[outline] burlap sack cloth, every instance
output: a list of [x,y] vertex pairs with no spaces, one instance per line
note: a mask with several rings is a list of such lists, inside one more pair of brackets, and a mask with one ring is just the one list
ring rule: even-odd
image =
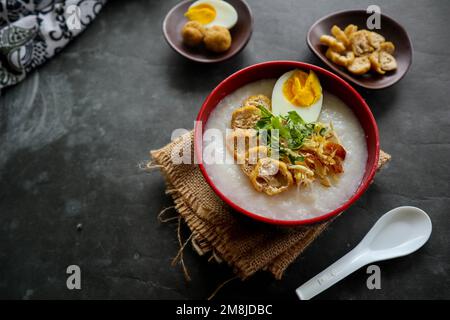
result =
[[[286,269],[308,246],[319,235],[323,232],[332,221],[328,221],[307,226],[295,227],[279,227],[254,221],[241,214],[234,212],[217,196],[204,179],[197,165],[191,164],[182,164],[174,165],[171,160],[171,154],[174,149],[178,150],[182,149],[182,145],[188,143],[193,147],[193,136],[191,132],[158,150],[151,151],[152,165],[160,168],[165,177],[167,185],[166,192],[172,196],[177,212],[186,223],[192,233],[190,238],[193,246],[200,255],[210,254],[218,261],[222,260],[232,267],[237,276],[242,279],[247,278],[260,270],[266,270],[273,274],[279,280]],[[379,168],[387,162],[391,156],[381,151],[379,164]]]

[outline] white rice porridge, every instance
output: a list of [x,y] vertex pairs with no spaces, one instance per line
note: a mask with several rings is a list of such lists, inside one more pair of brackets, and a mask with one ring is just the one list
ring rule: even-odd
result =
[[[367,158],[367,149],[364,131],[355,115],[340,99],[333,95],[323,91],[324,101],[319,121],[326,123],[332,122],[335,130],[347,152],[345,161],[343,162],[344,172],[340,175],[340,179],[330,187],[324,187],[317,181],[306,187],[293,187],[286,191],[277,195],[271,196],[256,191],[248,178],[236,163],[212,164],[203,163],[209,176],[218,189],[228,198],[240,207],[246,210],[268,218],[282,220],[297,220],[317,217],[333,210],[345,203],[356,191],[364,175]],[[230,129],[231,114],[248,96],[262,94],[271,97],[276,79],[265,79],[245,85],[223,99],[213,111],[210,116],[206,125],[205,130],[214,128],[220,130],[225,138],[226,129]],[[230,152],[222,147],[224,142],[217,141],[203,141],[204,149],[214,147],[216,152],[224,156],[223,152]]]

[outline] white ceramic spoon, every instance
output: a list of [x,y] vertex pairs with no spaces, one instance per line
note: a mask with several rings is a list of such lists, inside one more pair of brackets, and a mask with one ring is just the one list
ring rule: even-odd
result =
[[382,216],[375,224],[359,244],[355,248],[322,272],[299,287],[296,291],[299,298],[303,300],[308,300],[327,289],[358,269],[370,263],[390,259],[407,255],[412,253],[417,250],[425,244],[429,238],[432,230],[432,225],[429,216],[422,210],[418,208],[409,206],[404,206],[393,209]]

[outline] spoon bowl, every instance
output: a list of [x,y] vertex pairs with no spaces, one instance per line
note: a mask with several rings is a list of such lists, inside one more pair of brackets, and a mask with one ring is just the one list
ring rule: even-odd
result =
[[359,245],[366,247],[370,250],[370,254],[381,260],[404,256],[412,253],[417,250],[425,244],[431,234],[432,228],[431,220],[423,210],[413,207],[404,206],[393,209],[381,217],[364,238]]
[[296,290],[298,297],[303,300],[310,299],[333,285],[355,271],[367,264],[379,261],[400,257],[413,253],[424,245],[430,237],[432,230],[432,225],[429,216],[422,210],[418,208],[409,206],[402,206],[394,209],[386,213],[380,218],[356,247],[329,267],[305,283]]

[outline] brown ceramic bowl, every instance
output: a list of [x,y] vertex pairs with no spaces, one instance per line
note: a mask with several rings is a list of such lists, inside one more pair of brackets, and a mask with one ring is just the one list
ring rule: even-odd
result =
[[230,49],[223,53],[216,54],[209,51],[202,47],[194,48],[190,48],[184,44],[181,35],[182,28],[187,21],[184,14],[195,0],[187,0],[181,2],[171,9],[163,21],[163,33],[166,40],[171,47],[177,52],[183,56],[191,60],[203,63],[213,63],[223,61],[232,57],[241,51],[246,45],[251,38],[253,23],[253,17],[250,9],[247,3],[243,0],[226,0],[236,9],[238,16],[238,20],[236,24],[230,31],[232,38],[232,43]]
[[307,43],[310,48],[327,66],[344,78],[362,87],[369,89],[382,89],[391,86],[400,80],[407,72],[412,62],[413,48],[409,36],[403,27],[393,19],[381,13],[381,29],[376,31],[385,37],[387,41],[393,42],[396,48],[394,55],[397,61],[397,70],[388,72],[384,75],[377,74],[370,72],[361,76],[351,74],[346,69],[331,62],[325,55],[327,47],[320,43],[320,36],[324,34],[330,34],[330,30],[333,24],[343,28],[349,24],[354,24],[361,28],[367,29],[366,22],[369,15],[365,10],[350,10],[344,11],[336,12],[322,18],[313,24],[307,34]]

